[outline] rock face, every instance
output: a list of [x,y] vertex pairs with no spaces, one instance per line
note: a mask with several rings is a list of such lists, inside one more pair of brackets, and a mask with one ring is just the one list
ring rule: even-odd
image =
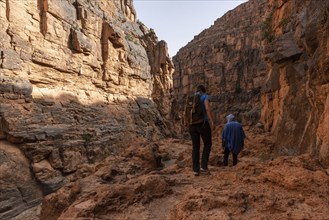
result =
[[21,151],[14,145],[8,142],[0,140],[0,145],[0,186],[1,184],[0,193],[0,201],[1,206],[0,210],[2,219],[6,219],[16,215],[23,211],[32,207],[40,203],[42,199],[42,193],[33,176],[29,167],[29,162]]
[[267,23],[269,32],[270,40],[265,49],[265,59],[267,60],[268,68],[267,78],[262,95],[262,115],[261,119],[264,123],[266,129],[274,133],[277,138],[278,149],[281,153],[293,155],[303,153],[310,153],[318,156],[322,163],[327,166],[329,165],[329,137],[328,133],[329,123],[329,116],[328,112],[329,106],[329,76],[328,72],[329,64],[328,54],[329,48],[329,19],[328,15],[329,11],[329,2],[325,1],[320,4],[316,1],[269,1],[269,8],[272,10],[267,15]]
[[[217,20],[213,26],[200,34],[178,53],[174,60],[176,71],[172,87],[173,64],[167,54],[166,42],[158,41],[154,32],[136,20],[136,13],[130,0],[97,1],[93,0],[48,0],[20,1],[0,0],[0,219],[67,219],[86,218],[107,219],[200,219],[206,216],[210,219],[257,219],[272,216],[278,219],[325,219],[328,212],[328,170],[322,165],[329,165],[329,135],[328,58],[329,2],[308,0],[251,0]],[[246,127],[248,139],[238,165],[234,167],[218,167],[219,141],[215,139],[209,165],[212,175],[195,178],[191,176],[191,144],[182,140],[160,140],[170,135],[174,127],[167,121],[173,117],[179,121],[185,94],[192,92],[198,83],[205,84],[210,92],[217,123],[223,124],[225,114],[232,112],[239,116]],[[285,154],[285,157],[274,158],[275,153]],[[291,155],[309,153],[295,158]]]
[[[276,146],[277,153],[287,155],[295,155],[303,153],[310,153],[319,157],[323,165],[329,165],[328,104],[329,97],[328,52],[328,33],[329,29],[328,8],[329,2],[323,1],[319,5],[317,1],[280,0],[256,1],[251,0],[229,12],[215,22],[213,26],[205,30],[179,51],[173,59],[176,70],[174,76],[174,90],[175,98],[173,105],[178,109],[182,109],[185,95],[193,91],[196,85],[201,83],[206,85],[212,98],[216,121],[221,125],[225,121],[224,116],[230,113],[235,113],[245,126],[258,124],[257,122],[276,137]],[[173,112],[176,119],[180,120],[179,113]]]
[[263,48],[261,27],[263,22],[264,13],[267,8],[266,0],[256,1],[251,0],[246,3],[239,6],[232,11],[227,12],[224,16],[215,21],[213,25],[199,34],[194,39],[181,49],[173,59],[175,67],[174,80],[174,90],[175,98],[178,106],[182,106],[185,100],[184,95],[194,91],[198,84],[206,85],[208,93],[212,96],[214,114],[217,122],[223,123],[224,116],[231,112],[238,114],[246,123],[254,124],[259,120],[261,107],[260,100],[260,91],[266,76],[266,63],[262,57]]
[[[0,209],[0,219],[9,218],[39,202],[41,197],[57,190],[72,180],[77,169],[83,164],[92,164],[110,155],[115,155],[136,138],[148,140],[156,140],[170,135],[169,117],[171,98],[173,65],[168,56],[166,42],[158,42],[155,33],[136,20],[136,14],[131,0],[100,1],[88,0],[60,0],[12,1],[0,0],[0,141],[11,143],[11,147],[21,151],[28,160],[21,158],[31,170],[23,171],[30,179],[18,179],[15,190],[28,181],[30,187],[27,192],[37,191],[42,193],[35,193],[35,197],[23,192],[24,196],[12,198],[13,190],[1,194],[5,207]],[[5,188],[12,180],[2,178],[1,189]],[[1,147],[0,154],[6,154],[6,147]],[[6,161],[1,161],[2,170],[4,165]]]

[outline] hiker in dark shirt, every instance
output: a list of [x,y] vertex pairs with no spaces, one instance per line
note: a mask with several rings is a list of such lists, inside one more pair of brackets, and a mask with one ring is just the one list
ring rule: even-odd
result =
[[227,124],[226,124],[222,133],[222,145],[224,149],[224,160],[223,162],[224,166],[228,166],[228,159],[230,152],[232,152],[233,158],[233,166],[235,166],[238,162],[238,154],[240,153],[244,146],[244,140],[246,137],[243,129],[241,124],[239,122],[233,121],[235,115],[231,114],[226,117],[227,119]]
[[[197,124],[190,124],[186,123],[185,125],[189,127],[189,131],[192,141],[193,148],[192,149],[192,159],[194,175],[198,176],[200,172],[205,174],[209,174],[208,167],[208,162],[212,144],[212,131],[214,128],[214,122],[212,113],[209,101],[209,97],[206,92],[206,88],[202,85],[198,85],[196,93],[200,93],[200,98],[204,114],[204,120]],[[201,161],[201,169],[200,166],[200,138],[201,136],[204,146]]]

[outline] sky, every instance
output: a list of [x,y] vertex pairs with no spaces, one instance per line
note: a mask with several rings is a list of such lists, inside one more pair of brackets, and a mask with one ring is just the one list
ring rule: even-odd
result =
[[164,40],[168,43],[169,56],[175,56],[179,49],[183,47],[197,35],[207,28],[214,24],[214,21],[224,15],[228,11],[247,1],[248,0],[132,0],[137,14],[137,18],[149,28],[153,28],[159,40]]

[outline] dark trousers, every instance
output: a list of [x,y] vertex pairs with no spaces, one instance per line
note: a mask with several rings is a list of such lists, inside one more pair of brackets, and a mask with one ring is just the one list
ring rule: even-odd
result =
[[[228,166],[228,158],[231,151],[227,148],[225,146],[224,153],[224,160],[223,162],[224,166]],[[234,154],[232,151],[233,159],[233,166],[235,166],[237,164],[238,160],[238,154]]]
[[192,151],[192,155],[193,171],[195,172],[199,172],[200,168],[200,138],[201,136],[204,146],[201,161],[201,168],[206,169],[208,169],[208,162],[212,144],[212,137],[211,130],[210,126],[208,122],[204,122],[200,124],[191,125],[189,126],[189,130],[192,141],[193,148]]

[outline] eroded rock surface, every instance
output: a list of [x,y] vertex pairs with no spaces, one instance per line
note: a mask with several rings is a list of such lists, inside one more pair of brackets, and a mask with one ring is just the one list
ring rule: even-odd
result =
[[329,125],[328,117],[329,81],[328,69],[329,65],[328,58],[329,21],[328,16],[329,2],[325,1],[320,3],[316,1],[269,1],[269,8],[272,10],[267,15],[268,32],[271,37],[266,47],[265,54],[269,70],[261,97],[262,105],[261,119],[264,123],[266,129],[273,132],[277,138],[278,151],[282,154],[290,155],[294,155],[302,153],[310,153],[318,156],[323,164],[327,166],[329,163],[329,156],[328,152],[329,146],[327,129]]
[[[328,42],[329,32],[328,10],[329,6],[327,1],[270,0],[258,1],[250,0],[227,13],[216,21],[213,26],[203,31],[177,53],[173,60],[176,68],[174,76],[174,84],[175,98],[173,105],[182,112],[185,95],[192,92],[199,83],[206,85],[212,97],[214,111],[217,124],[225,123],[225,114],[234,113],[246,127],[255,125],[264,126],[265,130],[272,132],[276,138],[276,152],[281,155],[297,155],[305,153],[310,153],[320,158],[323,165],[327,166],[329,162],[328,151],[329,147],[328,138],[328,101],[329,97],[328,80]],[[172,113],[179,123],[181,116],[177,111]]]
[[226,13],[225,15],[215,21],[211,27],[203,31],[184,47],[180,49],[173,59],[175,65],[174,82],[175,105],[181,109],[185,101],[185,95],[194,91],[198,84],[206,85],[208,93],[212,96],[211,100],[215,103],[212,105],[215,115],[216,122],[222,124],[228,112],[232,112],[241,117],[245,124],[254,125],[257,123],[260,117],[261,104],[260,99],[260,92],[266,78],[266,63],[263,58],[262,25],[267,7],[267,1],[263,0],[259,1],[251,0]]
[[[153,141],[169,136],[172,132],[168,114],[170,108],[173,66],[167,52],[167,46],[164,41],[158,42],[156,34],[137,20],[135,10],[131,0],[99,1],[91,0],[51,0],[17,1],[0,0],[0,140],[12,143],[18,151],[22,152],[28,160],[26,166],[37,189],[45,195],[56,191],[74,179],[74,173],[84,164],[93,164],[111,155],[116,155],[137,138]],[[11,204],[0,210],[0,218],[11,218],[28,207],[37,204],[42,196],[37,193],[35,201],[31,202],[26,199],[27,204],[24,208],[14,207]],[[10,194],[2,194],[4,200],[19,203],[21,198],[11,199]],[[5,189],[12,180],[4,178],[1,183],[1,189]],[[26,184],[19,180],[17,185]],[[1,148],[1,154],[6,149]]]
[[22,152],[14,145],[6,141],[0,140],[0,207],[1,205],[0,212],[3,219],[7,219],[20,213],[37,205],[42,201],[43,197],[42,193],[40,189],[35,180],[30,168],[29,162]]
[[[328,204],[328,128],[328,4],[324,0],[322,5],[306,0],[251,0],[226,14],[179,51],[175,59],[176,76],[172,87],[173,64],[167,54],[166,42],[158,41],[154,32],[136,20],[136,13],[130,0],[101,1],[83,0],[62,0],[14,1],[0,0],[0,159],[1,219],[76,219],[80,218],[111,219],[264,219],[270,216],[276,219],[326,219],[329,211]],[[168,119],[180,120],[183,98],[198,83],[206,84],[211,94],[217,124],[221,124],[214,132],[214,144],[210,160],[211,175],[194,177],[191,171],[191,142],[183,140],[164,139],[174,133],[186,133],[179,124],[171,125]],[[232,112],[242,119],[248,138],[238,166],[221,167],[220,132],[227,112]]]
[[[70,219],[85,218],[110,219],[232,219],[325,219],[329,210],[328,201],[328,185],[329,178],[328,171],[321,166],[319,162],[309,155],[302,155],[298,157],[289,156],[274,158],[273,149],[274,144],[271,136],[260,131],[250,130],[246,132],[249,138],[246,142],[246,147],[240,156],[238,165],[233,167],[231,156],[228,167],[221,166],[223,151],[217,142],[214,146],[210,156],[210,175],[201,175],[196,178],[193,174],[191,164],[191,145],[189,141],[169,139],[154,144],[140,143],[134,144],[121,155],[116,157],[111,156],[101,163],[94,166],[84,167],[81,171],[88,176],[65,186],[55,193],[47,196],[42,206],[41,219],[49,219],[49,215],[56,219]],[[160,155],[162,159],[160,165],[157,161],[155,155]]]

